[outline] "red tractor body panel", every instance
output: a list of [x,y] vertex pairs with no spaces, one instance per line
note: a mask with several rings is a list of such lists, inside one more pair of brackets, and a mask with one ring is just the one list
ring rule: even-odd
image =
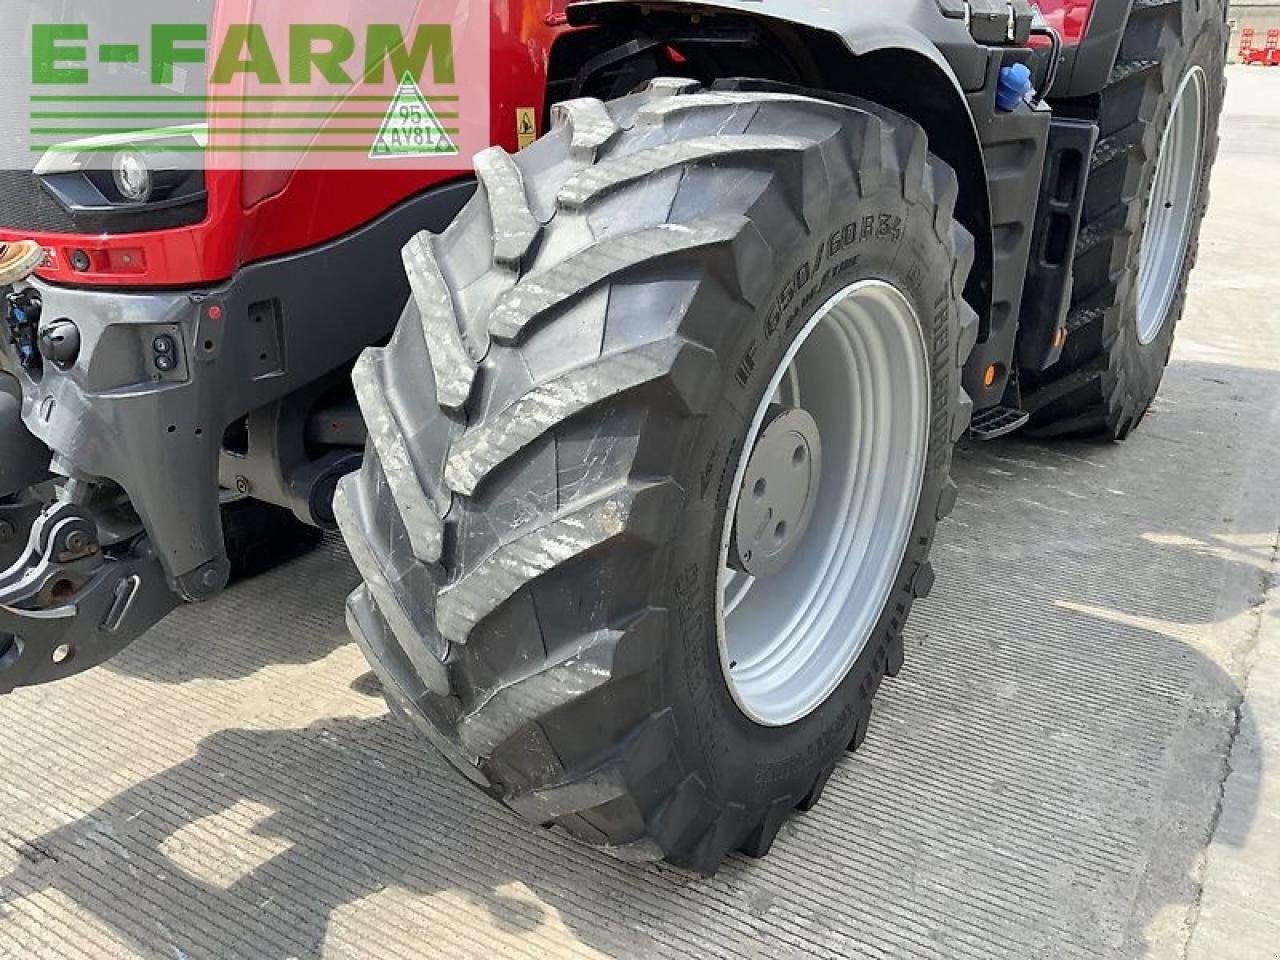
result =
[[[29,238],[44,246],[47,259],[36,275],[50,282],[88,286],[144,288],[208,286],[226,280],[247,264],[315,247],[349,233],[425,190],[470,173],[469,165],[453,170],[391,170],[375,173],[347,170],[210,170],[206,172],[207,213],[199,224],[145,232],[78,234],[15,231],[0,223],[0,242]],[[494,3],[491,30],[491,142],[514,152],[520,145],[519,121],[532,110],[537,135],[545,112],[547,61],[555,37],[567,30],[562,12],[565,2],[501,0]],[[72,256],[82,252],[88,259],[88,269],[75,269]]]
[[1042,14],[1048,23],[1058,31],[1065,46],[1077,45],[1087,35],[1095,0],[1041,0],[1038,5]]
[[[207,213],[199,224],[143,232],[82,234],[18,231],[0,223],[0,241],[31,238],[46,248],[46,260],[36,275],[50,282],[88,286],[133,288],[202,287],[226,280],[247,264],[311,248],[348,234],[423,191],[471,172],[467,166],[454,170],[398,170],[378,172],[319,170],[207,170]],[[493,0],[491,30],[491,143],[513,151],[521,146],[520,118],[531,112],[538,127],[545,115],[547,69],[551,46],[559,35],[568,31],[565,0]],[[1078,44],[1088,30],[1095,0],[1045,0],[1039,5],[1046,19],[1061,32],[1066,45]],[[73,256],[83,264],[87,258],[88,268],[76,269]]]

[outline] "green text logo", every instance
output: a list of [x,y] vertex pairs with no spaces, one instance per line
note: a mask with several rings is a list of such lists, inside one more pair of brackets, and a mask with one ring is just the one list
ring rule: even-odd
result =
[[87,24],[37,24],[32,27],[32,82],[37,85],[90,85],[92,64],[147,64],[153,85],[173,83],[175,66],[210,65],[209,84],[228,85],[240,77],[250,77],[260,85],[290,85],[376,83],[409,75],[418,83],[428,79],[438,86],[456,82],[452,24],[419,24],[408,35],[398,24],[369,24],[361,34],[343,25],[310,23],[290,25],[285,38],[272,39],[262,24],[248,23],[229,25],[211,52],[206,24],[152,24],[144,53],[143,44],[109,43],[94,45]]

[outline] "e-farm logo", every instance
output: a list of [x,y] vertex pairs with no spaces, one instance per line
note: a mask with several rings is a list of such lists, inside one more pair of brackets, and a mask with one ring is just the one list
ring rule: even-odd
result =
[[[456,156],[460,94],[435,92],[459,88],[452,23],[371,23],[359,28],[343,23],[273,23],[224,24],[212,40],[209,26],[199,23],[157,23],[141,27],[146,37],[136,42],[97,42],[89,23],[33,24],[31,34],[32,150],[44,154],[118,152],[124,142],[150,153],[359,154],[373,160]],[[134,79],[129,93],[99,93],[107,75],[118,78],[123,72]],[[205,75],[204,93],[174,92],[193,71]],[[40,93],[56,85],[60,93]]]

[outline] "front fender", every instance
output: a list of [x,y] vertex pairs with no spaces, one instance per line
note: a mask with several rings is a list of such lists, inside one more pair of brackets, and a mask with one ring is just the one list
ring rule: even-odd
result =
[[911,51],[932,61],[952,81],[958,96],[982,86],[985,78],[985,52],[973,39],[963,21],[944,16],[936,0],[901,0],[890,5],[864,3],[810,4],[784,0],[673,0],[658,3],[633,0],[584,0],[568,7],[571,23],[580,24],[609,22],[627,11],[661,11],[690,15],[723,12],[824,33],[839,39],[855,57],[885,50]]
[[[646,34],[646,19],[657,34],[677,22],[686,25],[695,17],[721,15],[758,24],[787,51],[813,58],[803,82],[813,88],[870,98],[919,122],[928,134],[932,149],[956,171],[961,186],[956,215],[976,240],[975,265],[966,294],[972,306],[989,323],[996,285],[991,200],[983,142],[972,104],[981,104],[987,115],[984,128],[989,138],[999,140],[991,115],[994,111],[992,60],[999,52],[976,42],[965,19],[944,15],[938,0],[896,0],[892,3],[848,2],[822,4],[773,0],[586,0],[568,7],[572,24],[610,26],[623,35]],[[1021,289],[1022,264],[1004,282],[1008,298],[1015,302]],[[997,393],[1005,387],[1002,381],[992,386]]]

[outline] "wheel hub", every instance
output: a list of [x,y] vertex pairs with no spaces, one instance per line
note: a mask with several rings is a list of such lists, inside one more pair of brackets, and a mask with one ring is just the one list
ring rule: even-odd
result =
[[748,462],[737,505],[730,563],[736,570],[754,577],[768,577],[782,569],[800,544],[812,519],[821,473],[821,444],[817,423],[805,409],[772,404]]
[[899,289],[881,280],[862,280],[839,291],[805,323],[775,369],[746,433],[722,529],[717,618],[722,669],[734,701],[749,719],[766,726],[785,726],[811,713],[835,691],[865,647],[887,603],[903,560],[922,488],[928,447],[931,386],[924,337],[912,303]]
[[1195,66],[1183,79],[1174,100],[1170,120],[1163,136],[1147,207],[1147,218],[1139,257],[1137,330],[1138,340],[1144,345],[1153,342],[1164,328],[1181,282],[1198,204],[1206,121],[1207,83],[1203,70]]

